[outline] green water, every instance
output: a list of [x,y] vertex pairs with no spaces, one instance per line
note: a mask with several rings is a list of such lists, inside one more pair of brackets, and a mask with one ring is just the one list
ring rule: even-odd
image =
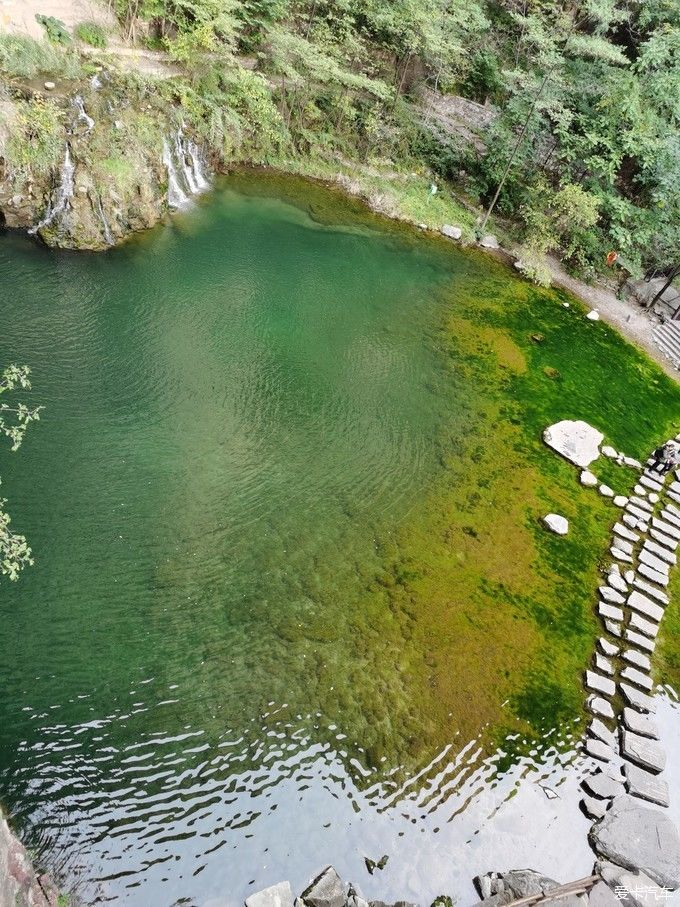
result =
[[[562,416],[590,418],[631,454],[643,454],[679,412],[677,390],[654,367],[556,296],[531,290],[494,263],[380,224],[326,193],[308,189],[301,204],[298,185],[266,186],[244,182],[217,191],[196,210],[123,249],[97,256],[50,252],[9,234],[0,243],[0,362],[29,363],[34,374],[33,400],[46,408],[18,455],[0,454],[3,485],[17,529],[29,536],[37,561],[17,585],[0,587],[0,792],[26,839],[88,901],[113,898],[130,904],[237,903],[254,885],[312,873],[321,861],[344,861],[349,872],[390,847],[412,848],[415,822],[428,870],[410,873],[415,893],[426,891],[443,825],[493,778],[505,803],[528,747],[506,741],[502,760],[492,754],[504,737],[558,730],[547,773],[576,757],[569,729],[581,718],[580,673],[589,655],[596,626],[588,596],[597,583],[595,551],[604,551],[612,511],[575,484],[573,471],[540,447],[540,428]],[[546,538],[536,518],[559,505],[579,530],[568,541]],[[456,776],[458,754],[473,740],[474,789]],[[447,847],[455,847],[486,822],[470,808],[471,826],[446,832]],[[408,895],[397,869],[376,884],[376,894]],[[637,394],[641,416],[631,430],[625,395]],[[538,322],[548,336],[542,345],[529,339]],[[560,819],[578,825],[574,803]],[[573,861],[585,860],[583,843],[574,844]],[[559,369],[558,380],[545,377],[545,365]],[[632,476],[613,476],[624,491]],[[607,360],[621,357],[616,376]]]

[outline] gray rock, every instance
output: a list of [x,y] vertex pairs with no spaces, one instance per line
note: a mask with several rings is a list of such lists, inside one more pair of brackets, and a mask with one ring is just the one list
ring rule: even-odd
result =
[[598,612],[603,618],[607,618],[614,621],[623,621],[624,616],[623,612],[619,607],[602,602],[598,602]]
[[630,618],[629,625],[631,629],[639,631],[651,638],[656,638],[659,628],[658,623],[650,621],[642,617],[637,612],[632,612]]
[[627,602],[628,606],[654,621],[660,622],[664,613],[663,608],[638,591],[632,591],[629,596]]
[[644,564],[646,564],[654,570],[662,574],[667,575],[669,572],[669,566],[668,562],[651,553],[644,545],[639,554],[639,560]]
[[674,890],[680,887],[680,837],[676,828],[666,813],[640,805],[640,801],[629,795],[620,795],[615,798],[610,809],[603,818],[592,827],[589,837],[594,850],[603,858],[627,869],[644,872],[659,885]]
[[616,686],[613,680],[588,670],[585,675],[586,679],[586,685],[590,690],[608,696],[614,696],[616,691]]
[[597,759],[604,762],[610,762],[615,757],[616,753],[613,749],[601,740],[588,737],[585,742],[584,747],[587,754],[593,758]]
[[582,807],[586,815],[593,820],[601,819],[604,815],[607,809],[607,805],[606,801],[596,799],[586,795],[582,797],[581,802]]
[[643,510],[633,504],[629,502],[625,508],[626,513],[630,515],[635,517],[637,520],[646,521],[649,519],[649,513],[645,510]]
[[606,700],[598,696],[592,695],[587,698],[587,708],[594,714],[606,718],[614,718],[614,711],[612,705]]
[[631,630],[626,629],[625,633],[625,637],[627,641],[650,653],[654,651],[655,647],[655,643],[654,640],[648,639],[643,635]]
[[294,903],[294,899],[290,884],[287,880],[251,895],[245,901],[246,907],[293,907]]
[[661,517],[669,523],[676,527],[680,529],[680,516],[677,515],[677,508],[672,508],[672,505],[668,505],[662,509]]
[[606,619],[604,620],[605,630],[612,635],[617,637],[621,637],[622,633],[621,629],[621,625],[612,620]]
[[655,773],[659,773],[664,770],[666,763],[665,753],[658,742],[636,734],[624,728],[621,734],[622,741],[621,746],[622,755],[627,759]]
[[564,517],[558,514],[550,513],[543,518],[543,524],[553,532],[559,535],[565,535],[568,533],[569,525],[568,520]]
[[641,470],[643,465],[637,459],[626,456],[624,456],[623,459],[624,464],[629,467]]
[[634,709],[627,707],[623,709],[622,717],[625,727],[637,734],[654,739],[659,739],[658,730],[656,725],[650,717],[642,714]]
[[623,548],[618,545],[613,545],[610,549],[610,554],[618,560],[628,564],[633,564],[632,555],[623,550]]
[[621,902],[617,899],[612,890],[604,881],[598,881],[589,892],[589,903],[590,907],[621,907]]
[[626,778],[626,788],[631,795],[665,807],[669,806],[669,794],[667,782],[658,775],[653,774],[635,765],[627,764],[624,767]]
[[652,688],[652,680],[647,674],[637,668],[630,666],[626,666],[621,672],[621,677],[625,680],[630,682],[649,692]]
[[598,652],[595,652],[593,661],[594,663],[594,668],[598,671],[609,676],[613,676],[614,672],[613,666],[609,660]]
[[634,649],[625,649],[621,654],[623,659],[632,665],[648,672],[651,670],[651,664],[649,656],[642,653]]
[[624,596],[619,592],[608,586],[600,586],[598,590],[602,598],[607,602],[613,604],[624,604],[625,600]]
[[613,499],[614,504],[619,507],[623,507],[627,504],[629,499],[622,495],[616,495]]
[[626,594],[629,591],[626,583],[622,576],[617,572],[610,572],[607,579],[608,583],[616,590],[620,593]]
[[598,717],[592,718],[588,727],[588,732],[594,737],[599,739],[614,749],[616,746],[616,736]]
[[621,907],[651,907],[665,901],[668,895],[668,891],[661,888],[651,879],[643,873],[636,873],[625,870],[606,861],[597,861],[595,868],[601,875],[604,881],[616,892],[616,896]]
[[583,486],[590,487],[594,487],[598,484],[598,480],[596,476],[588,470],[583,470],[580,475],[580,482]]
[[652,527],[658,530],[668,536],[677,540],[680,540],[680,528],[662,519],[652,516],[651,523]]
[[620,795],[623,791],[623,779],[616,779],[606,772],[599,771],[583,779],[582,786],[594,796],[601,799],[610,799]]
[[676,565],[677,561],[676,555],[664,547],[651,540],[646,540],[644,543],[643,548],[660,559],[672,566]]
[[635,587],[641,590],[651,597],[658,601],[665,606],[670,602],[667,594],[653,585],[638,577],[635,577],[632,583]]
[[302,894],[303,902],[310,907],[345,907],[346,887],[332,866],[328,866],[321,873]]
[[629,514],[624,512],[621,517],[622,522],[629,528],[634,529],[637,527],[638,522],[637,518],[634,517]]
[[667,573],[662,573],[654,569],[644,562],[639,564],[638,571],[642,576],[664,587],[668,585],[669,579]]
[[614,526],[614,532],[622,538],[626,540],[631,542],[635,542],[639,540],[639,535],[631,531],[621,524],[617,522]]
[[634,493],[639,496],[643,497],[648,494],[647,490],[642,487],[641,485],[637,484],[634,487]]
[[652,528],[648,532],[651,538],[668,549],[672,552],[676,552],[678,545],[678,540],[672,538],[668,536],[656,529]]
[[628,584],[632,584],[635,578],[635,571],[630,569],[625,572],[624,577],[626,581]]
[[649,477],[650,476],[646,474],[642,474],[639,480],[640,484],[649,489],[656,492],[660,491],[663,487],[663,485],[654,479]]
[[625,682],[621,682],[619,686],[626,702],[640,711],[656,714],[656,706],[653,698]]
[[614,656],[619,653],[619,648],[604,637],[600,637],[598,640],[598,644],[601,650],[605,655],[610,657]]
[[614,496],[614,491],[608,486],[604,484],[601,484],[598,489],[601,495],[606,497],[613,498]]
[[630,497],[630,502],[637,507],[648,513],[652,512],[653,508],[649,501],[649,500],[642,498],[639,496],[634,495]]
[[580,420],[564,420],[548,427],[543,434],[543,439],[545,443],[575,465],[585,468],[599,457],[599,446],[603,439],[603,435],[587,423]]
[[607,457],[612,459],[616,459],[619,455],[615,448],[609,445],[604,445],[601,450],[602,454]]
[[486,234],[480,239],[479,244],[482,247],[488,249],[496,250],[500,248],[497,238],[492,234]]
[[462,235],[462,231],[460,227],[448,224],[444,224],[441,228],[441,233],[445,236],[452,239],[456,240],[460,239]]

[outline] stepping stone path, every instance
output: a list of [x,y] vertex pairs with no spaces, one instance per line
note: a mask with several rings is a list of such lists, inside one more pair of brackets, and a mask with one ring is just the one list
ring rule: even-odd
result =
[[[615,561],[606,569],[606,585],[599,586],[597,608],[605,631],[597,640],[591,668],[584,673],[589,715],[583,752],[593,760],[591,772],[583,778],[582,810],[594,823],[588,838],[600,861],[597,865],[603,877],[600,907],[611,907],[612,888],[627,878],[644,879],[656,890],[680,888],[680,836],[668,814],[669,788],[664,776],[666,757],[653,716],[656,710],[651,673],[651,659],[669,598],[666,589],[671,568],[676,567],[680,535],[680,469],[667,489],[665,477],[653,471],[651,459],[628,498],[616,494],[614,502],[624,508],[614,526],[610,552]],[[642,470],[641,464],[604,447],[601,452],[630,467]],[[581,472],[581,484],[596,487],[593,472]],[[631,565],[624,568],[616,560]]]

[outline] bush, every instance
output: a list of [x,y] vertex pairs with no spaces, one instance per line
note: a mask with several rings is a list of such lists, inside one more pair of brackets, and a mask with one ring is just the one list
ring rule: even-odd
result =
[[22,175],[45,173],[57,164],[63,155],[64,141],[64,133],[60,110],[54,102],[40,98],[17,102],[16,113],[10,138],[4,151],[4,155],[12,171]]
[[80,71],[79,61],[74,53],[44,41],[38,41],[26,36],[17,36],[1,34],[0,39],[0,71],[10,76],[22,78],[34,78],[43,73],[70,78],[76,78]]
[[42,25],[46,32],[48,39],[55,44],[67,45],[71,43],[71,37],[64,23],[60,20],[52,16],[45,16],[38,13],[35,18]]
[[74,30],[74,35],[77,40],[93,47],[102,49],[106,48],[108,43],[106,34],[103,28],[95,22],[86,21],[78,24]]

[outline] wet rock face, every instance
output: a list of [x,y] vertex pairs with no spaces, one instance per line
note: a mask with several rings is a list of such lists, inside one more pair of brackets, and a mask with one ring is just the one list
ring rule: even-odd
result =
[[49,878],[37,874],[23,845],[13,835],[3,817],[0,814],[0,905],[45,905],[45,907],[57,907],[58,895],[57,889]]

